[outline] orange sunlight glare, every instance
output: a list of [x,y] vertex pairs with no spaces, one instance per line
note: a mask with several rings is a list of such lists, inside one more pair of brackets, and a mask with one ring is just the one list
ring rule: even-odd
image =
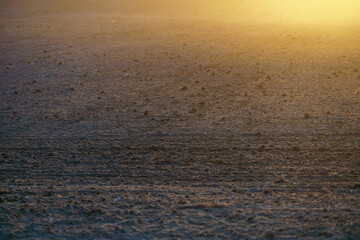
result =
[[360,1],[356,0],[292,0],[290,1],[275,1],[274,8],[279,10],[279,16],[283,22],[287,20],[299,22],[330,23],[349,23],[356,20],[360,15]]
[[[360,23],[360,0],[263,0],[249,1],[235,0],[221,1],[213,0],[213,3],[217,2],[219,9],[225,10],[218,15],[225,20],[254,22],[285,23],[294,24],[298,23],[311,24],[345,24]],[[210,0],[207,4],[211,3]]]

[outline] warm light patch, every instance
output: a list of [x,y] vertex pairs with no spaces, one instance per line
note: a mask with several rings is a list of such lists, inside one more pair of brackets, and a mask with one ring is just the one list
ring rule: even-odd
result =
[[347,22],[356,21],[360,16],[360,1],[356,0],[291,0],[289,1],[274,1],[274,14],[278,14],[279,20],[283,21],[311,23],[343,23]]
[[261,22],[278,23],[290,23],[331,24],[348,24],[356,22],[360,24],[360,0],[225,0],[221,1],[217,0],[210,0],[203,3],[204,8],[211,8],[209,12],[215,18],[218,16],[224,19],[235,21]]

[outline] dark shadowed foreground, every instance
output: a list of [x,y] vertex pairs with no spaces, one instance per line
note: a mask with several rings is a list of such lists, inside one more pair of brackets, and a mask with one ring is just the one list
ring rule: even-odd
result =
[[10,15],[3,12],[0,27],[0,239],[203,239],[207,238],[228,239],[262,238],[289,239],[329,238],[334,239],[360,239],[360,93],[356,92],[360,85],[360,33],[355,26],[322,27],[273,25],[247,25],[174,18],[127,15],[84,14]]

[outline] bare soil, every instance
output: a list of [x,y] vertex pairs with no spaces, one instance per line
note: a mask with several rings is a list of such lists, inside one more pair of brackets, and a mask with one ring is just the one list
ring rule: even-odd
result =
[[360,239],[360,96],[355,92],[360,86],[360,33],[356,26],[334,26],[320,27],[230,23],[163,16],[80,13],[34,15],[12,14],[4,7],[0,21],[0,239],[273,239]]

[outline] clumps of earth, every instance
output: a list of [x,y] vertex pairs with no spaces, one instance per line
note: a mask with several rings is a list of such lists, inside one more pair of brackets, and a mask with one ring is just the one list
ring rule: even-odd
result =
[[[135,1],[108,1],[97,3],[84,0],[73,2],[62,0],[53,5],[48,1],[4,1],[0,3],[0,166],[0,239],[295,239],[360,239],[360,158],[359,77],[360,35],[357,26],[323,26],[246,24],[200,19],[198,15],[187,18],[151,12],[154,6],[164,6],[156,0],[139,3]],[[139,7],[148,9],[140,14]]]

